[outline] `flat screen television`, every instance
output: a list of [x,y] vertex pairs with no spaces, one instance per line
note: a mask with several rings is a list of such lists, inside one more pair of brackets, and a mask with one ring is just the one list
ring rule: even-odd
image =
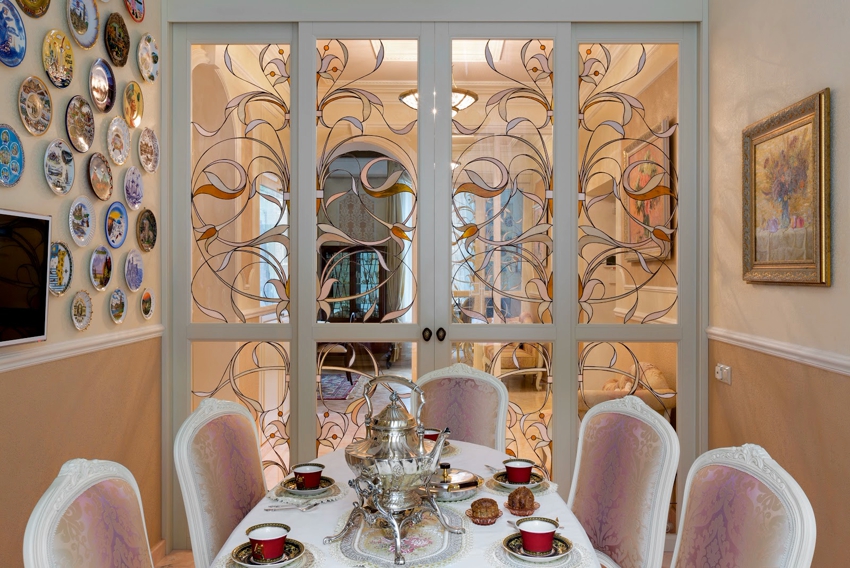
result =
[[48,276],[51,235],[51,216],[46,216],[0,209],[0,347],[14,344],[46,340],[47,330]]

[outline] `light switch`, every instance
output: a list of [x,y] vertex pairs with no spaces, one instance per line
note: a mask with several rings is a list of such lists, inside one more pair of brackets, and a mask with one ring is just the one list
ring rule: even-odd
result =
[[727,365],[721,364],[718,363],[715,368],[715,378],[720,381],[731,385],[731,367]]

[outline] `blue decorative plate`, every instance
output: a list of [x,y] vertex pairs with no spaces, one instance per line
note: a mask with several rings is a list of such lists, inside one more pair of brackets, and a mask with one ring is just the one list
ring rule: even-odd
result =
[[0,24],[0,62],[9,67],[16,67],[23,61],[26,51],[27,44],[26,33],[23,21],[17,8],[12,4],[11,0],[0,0],[0,19],[2,19],[2,24]]
[[10,187],[15,185],[20,179],[24,169],[25,160],[23,148],[19,137],[15,130],[10,126],[6,124],[0,124],[0,186]]
[[105,231],[108,244],[113,248],[119,248],[124,242],[126,238],[128,225],[128,217],[126,209],[122,203],[116,201],[111,204],[106,213],[105,226]]
[[132,249],[128,254],[125,261],[125,280],[129,289],[133,292],[138,291],[142,285],[144,274],[142,255],[137,249]]

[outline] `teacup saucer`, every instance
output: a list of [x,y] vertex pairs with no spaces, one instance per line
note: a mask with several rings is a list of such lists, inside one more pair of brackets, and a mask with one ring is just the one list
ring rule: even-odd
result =
[[550,552],[541,553],[527,552],[522,547],[522,538],[521,533],[517,532],[512,534],[504,539],[501,546],[511,555],[526,562],[539,563],[550,562],[564,557],[571,552],[573,546],[570,540],[560,535],[556,534],[553,539],[553,548]]
[[322,476],[320,478],[319,487],[315,489],[307,489],[299,490],[296,485],[295,478],[291,477],[281,482],[280,484],[283,489],[292,494],[300,496],[313,496],[321,494],[329,490],[336,482],[331,478]]
[[526,483],[517,483],[509,482],[507,476],[507,472],[502,471],[493,474],[493,478],[496,483],[501,486],[512,490],[521,487],[525,487],[532,489],[542,484],[545,480],[543,476],[535,472],[531,472],[530,482]]
[[287,538],[285,545],[285,549],[283,558],[277,561],[265,563],[256,562],[252,558],[252,547],[249,541],[235,548],[231,554],[231,559],[240,566],[251,568],[262,566],[266,568],[280,568],[288,565],[296,561],[304,555],[305,549],[304,545],[295,539]]

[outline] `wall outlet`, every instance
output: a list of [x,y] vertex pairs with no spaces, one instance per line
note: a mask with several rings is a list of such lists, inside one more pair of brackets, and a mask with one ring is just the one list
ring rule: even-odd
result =
[[731,385],[731,367],[727,365],[721,364],[718,363],[715,368],[715,378],[720,381]]

